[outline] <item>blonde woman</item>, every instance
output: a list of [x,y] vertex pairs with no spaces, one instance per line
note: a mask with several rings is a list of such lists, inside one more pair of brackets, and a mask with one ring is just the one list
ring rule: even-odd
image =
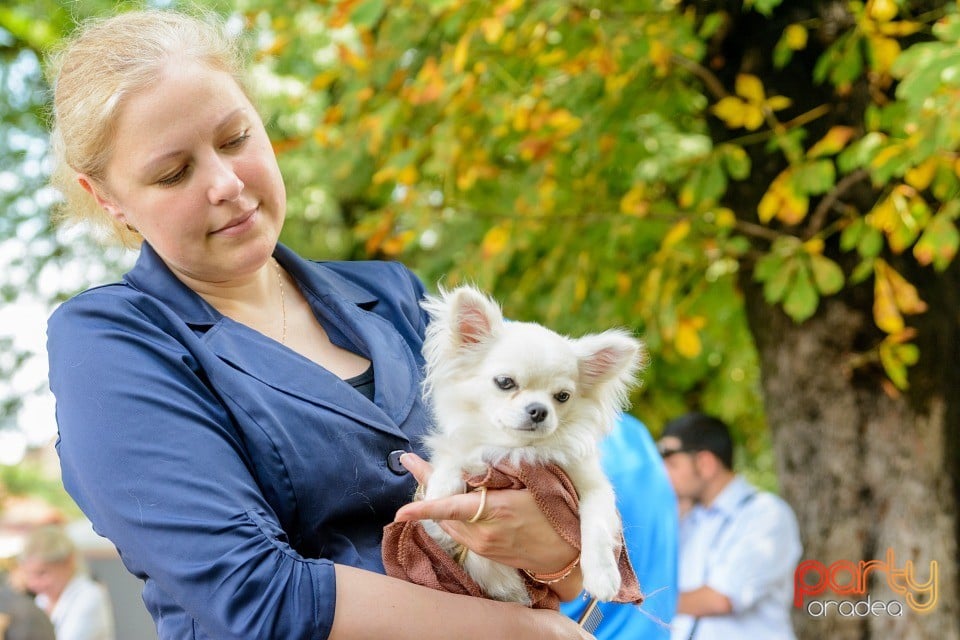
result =
[[[419,306],[424,287],[405,267],[387,262],[308,262],[277,242],[287,207],[284,186],[265,128],[244,87],[238,56],[216,25],[174,12],[148,11],[123,14],[85,26],[54,61],[54,142],[59,161],[55,182],[66,195],[65,214],[101,223],[121,241],[139,248],[139,261],[123,281],[86,291],[61,306],[49,321],[50,382],[56,398],[63,483],[100,533],[115,542],[129,571],[144,580],[143,597],[162,639],[433,638],[589,638],[562,614],[434,591],[384,576],[379,547],[383,528],[431,471],[417,454],[429,418],[420,396],[424,315]],[[454,537],[479,553],[543,575],[572,564],[577,552],[559,538],[525,492],[502,491],[489,496],[478,522],[469,522],[479,507],[476,493],[437,501],[430,512]],[[552,586],[563,599],[580,591],[579,570]]]

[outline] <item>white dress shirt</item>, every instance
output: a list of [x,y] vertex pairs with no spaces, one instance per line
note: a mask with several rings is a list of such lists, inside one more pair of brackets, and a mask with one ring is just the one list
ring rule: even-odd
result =
[[726,596],[731,602],[732,612],[726,615],[701,617],[698,623],[692,616],[677,614],[671,626],[671,640],[688,640],[696,622],[695,640],[795,640],[790,618],[795,568],[802,552],[796,519],[790,507],[777,496],[757,490],[737,475],[721,492],[709,507],[698,505],[691,510],[682,523],[679,557],[679,589],[681,593],[707,586]]
[[[108,593],[105,587],[84,574],[78,573],[67,584],[50,614],[57,640],[114,640],[115,636],[113,612]],[[40,595],[36,599],[37,605],[46,610],[48,602],[46,596]]]

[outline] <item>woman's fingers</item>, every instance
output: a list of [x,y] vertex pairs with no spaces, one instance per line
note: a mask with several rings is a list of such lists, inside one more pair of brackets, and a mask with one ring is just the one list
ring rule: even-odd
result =
[[469,492],[471,493],[457,495],[435,500],[426,500],[413,502],[403,506],[396,514],[395,521],[435,520],[439,521],[448,520],[455,520],[468,521],[479,513],[478,520],[482,519],[481,506],[485,507],[482,492]]
[[432,466],[426,461],[416,454],[408,452],[400,455],[400,463],[411,473],[421,486],[426,485],[432,472]]

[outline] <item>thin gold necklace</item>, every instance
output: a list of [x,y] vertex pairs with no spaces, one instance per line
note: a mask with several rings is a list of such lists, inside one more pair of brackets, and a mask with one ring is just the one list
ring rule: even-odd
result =
[[285,344],[287,326],[284,289],[282,276],[281,275],[281,268],[278,261],[274,259],[275,270],[280,292],[282,321],[282,331],[280,340],[281,344]]

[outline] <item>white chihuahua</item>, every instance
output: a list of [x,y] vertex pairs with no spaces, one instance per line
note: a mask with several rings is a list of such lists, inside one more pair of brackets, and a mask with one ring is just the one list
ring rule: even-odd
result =
[[[622,537],[614,492],[599,463],[598,441],[611,430],[619,410],[623,408],[644,354],[643,344],[624,331],[612,330],[571,340],[538,324],[504,321],[499,304],[474,288],[465,286],[426,300],[422,305],[431,317],[423,349],[426,362],[425,394],[432,402],[436,428],[425,440],[434,469],[424,495],[429,500],[465,492],[464,475],[483,474],[488,464],[502,463],[556,464],[565,470],[579,495],[583,588],[601,601],[613,600],[622,585],[616,556]],[[495,599],[531,604],[521,574],[515,569],[467,552],[461,564],[487,595]],[[424,529],[454,558],[460,547],[433,521],[423,521]]]

